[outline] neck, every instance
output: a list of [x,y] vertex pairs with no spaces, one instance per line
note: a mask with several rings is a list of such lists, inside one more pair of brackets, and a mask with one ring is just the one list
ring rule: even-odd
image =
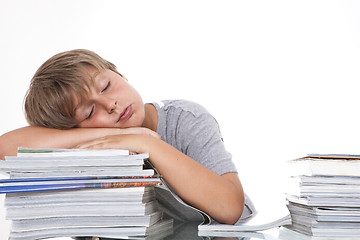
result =
[[156,132],[157,128],[158,117],[157,116],[157,111],[155,107],[151,104],[145,104],[145,118],[143,123],[142,126],[143,127],[150,129]]

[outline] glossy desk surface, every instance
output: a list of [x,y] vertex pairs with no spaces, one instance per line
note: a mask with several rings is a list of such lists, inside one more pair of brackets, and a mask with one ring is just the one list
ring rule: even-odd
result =
[[[231,233],[231,236],[226,236],[227,234],[216,236],[198,236],[197,224],[191,223],[185,223],[180,225],[175,225],[172,233],[167,236],[159,238],[158,239],[155,235],[148,239],[169,240],[224,240],[279,240],[311,240],[311,238],[307,236],[297,233],[282,227],[280,228],[275,228],[260,232],[251,232]],[[77,240],[110,240],[109,238],[85,237],[74,238]],[[60,240],[70,240],[72,238],[63,238]]]

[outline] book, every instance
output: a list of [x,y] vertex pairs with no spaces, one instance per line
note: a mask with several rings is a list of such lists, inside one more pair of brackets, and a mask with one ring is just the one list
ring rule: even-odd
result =
[[257,210],[256,214],[248,220],[244,221],[240,221],[233,225],[223,224],[217,223],[215,222],[207,224],[203,224],[198,227],[200,236],[236,236],[244,232],[253,232],[266,230],[283,226],[288,225],[292,223],[289,211],[286,206],[285,201],[281,205],[281,203],[276,206],[263,206]]
[[300,197],[295,195],[287,194],[286,193],[286,197],[289,202],[292,202],[309,206],[322,207],[335,207],[339,206],[344,207],[360,207],[360,205],[359,198],[334,197],[320,196],[322,197],[312,196],[306,196]]
[[155,174],[153,169],[143,169],[136,167],[136,169],[130,168],[124,169],[123,167],[117,168],[118,167],[96,168],[91,168],[81,167],[83,168],[67,170],[65,169],[61,170],[55,169],[41,169],[43,170],[30,169],[25,172],[21,172],[13,171],[9,174],[10,178],[14,179],[25,178],[45,178],[52,177],[50,178],[59,177],[77,177],[81,176],[90,177],[95,177],[100,176],[107,177],[130,176],[147,176]]
[[42,182],[24,182],[16,182],[15,185],[10,185],[4,186],[0,186],[0,193],[15,193],[19,192],[52,191],[66,190],[94,188],[127,188],[132,187],[151,186],[155,186],[161,184],[161,180],[158,178],[135,178],[131,179],[115,179],[81,180],[52,181],[45,181],[43,185]]
[[315,223],[315,221],[320,222],[359,222],[360,216],[359,208],[353,207],[316,207],[299,204],[291,202],[288,206],[293,215],[303,216],[304,218],[308,218],[310,221]]
[[291,176],[290,180],[292,178],[294,183],[295,182],[304,186],[309,186],[323,184],[328,184],[345,185],[349,184],[356,185],[360,185],[360,177],[356,176],[341,176],[335,175],[337,176],[331,175],[310,175],[312,176],[304,175],[300,175],[296,176]]
[[360,187],[360,177],[352,176],[327,176],[322,175],[310,176],[301,175],[299,176],[292,176],[289,181],[289,188],[286,193],[301,197],[306,196],[315,196],[319,197],[323,196],[332,197],[360,197],[360,193],[358,190]]
[[332,238],[341,239],[353,239],[360,238],[360,173],[359,169],[360,163],[360,155],[332,154],[312,154],[302,158],[296,159],[290,161],[290,166],[296,170],[291,172],[294,174],[290,179],[290,188],[287,192],[286,197],[293,222],[288,228],[296,232],[318,239],[328,239]]
[[310,154],[307,156],[302,158],[296,159],[289,161],[290,165],[291,165],[292,175],[307,175],[311,176],[318,175],[349,176],[360,176],[360,155],[333,154]]
[[155,200],[155,190],[151,187],[136,187],[124,189],[122,188],[94,189],[84,189],[80,191],[51,191],[43,192],[40,194],[37,192],[25,194],[21,193],[17,193],[7,194],[4,204],[5,204],[5,207],[10,206],[16,206],[27,205],[40,204],[68,202],[79,202],[79,203],[88,201],[99,202],[109,202],[113,201],[120,202],[139,202],[143,203]]
[[110,202],[102,203],[98,202],[94,203],[93,202],[73,203],[49,204],[15,207],[16,206],[7,207],[7,219],[13,220],[14,219],[26,219],[63,217],[76,216],[140,216],[147,215],[153,213],[157,210],[157,205],[155,201],[147,203],[120,203]]
[[[31,239],[59,237],[90,236],[122,238],[144,238],[157,232],[164,236],[172,232],[173,219],[165,217],[155,197],[155,186],[162,185],[161,177],[146,164],[149,154],[131,154],[127,151],[109,150],[29,149],[19,149],[18,157],[6,157],[4,161],[0,161],[0,170],[8,174],[9,178],[0,180],[0,193],[5,193],[6,219],[13,221],[9,239]],[[114,174],[109,175],[112,170]]]
[[[42,229],[59,228],[70,227],[68,228],[81,227],[108,227],[131,226],[148,226],[152,225],[161,220],[163,216],[161,211],[156,211],[156,212],[143,216],[95,216],[63,217],[43,218],[39,218],[35,220],[32,219],[28,220],[29,219],[12,220],[12,231],[33,231]],[[94,217],[96,217],[96,221],[94,221]]]
[[0,161],[0,171],[9,173],[10,178],[45,178],[54,177],[105,176],[145,176],[154,175],[154,169],[143,169],[144,161],[148,156],[148,154],[143,154],[129,155],[129,151],[119,150],[91,150],[90,156],[88,150],[68,149],[28,149],[20,148],[20,156],[12,157],[5,157],[5,161]]
[[[19,169],[28,169],[37,168],[41,169],[46,168],[50,168],[54,166],[54,163],[58,167],[89,167],[118,166],[138,166],[143,164],[144,159],[148,158],[148,154],[135,154],[137,155],[103,156],[44,156],[40,157],[32,156],[19,157],[11,156],[6,156],[5,159],[6,162],[5,167],[12,169],[16,168]],[[6,168],[2,170],[2,171],[6,171]]]
[[158,234],[163,232],[167,233],[165,235],[171,234],[170,228],[171,229],[174,222],[170,219],[164,219],[150,226],[139,226],[135,227],[131,226],[125,227],[82,227],[70,228],[66,227],[58,228],[50,228],[33,231],[12,231],[9,236],[9,239],[14,240],[26,240],[33,239],[52,238],[74,236],[80,237],[83,236],[90,236],[106,238],[136,239],[144,236]]

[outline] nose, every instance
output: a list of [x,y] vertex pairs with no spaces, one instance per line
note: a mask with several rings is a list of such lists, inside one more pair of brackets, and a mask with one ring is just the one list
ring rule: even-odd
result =
[[109,114],[113,113],[116,109],[117,108],[117,104],[118,104],[116,99],[114,99],[107,97],[102,97],[99,102],[105,109]]

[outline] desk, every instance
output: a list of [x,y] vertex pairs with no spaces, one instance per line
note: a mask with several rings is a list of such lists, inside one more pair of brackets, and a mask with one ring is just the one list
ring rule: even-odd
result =
[[[177,225],[175,224],[173,233],[165,237],[161,238],[157,238],[155,237],[149,239],[170,240],[311,240],[311,238],[307,236],[288,230],[284,228],[277,228],[264,231],[260,232],[246,232],[240,233],[235,236],[198,236],[197,224],[191,223],[182,223],[184,224]],[[108,238],[86,237],[79,237],[74,240],[112,240]],[[70,240],[70,238],[58,239],[56,240]]]

